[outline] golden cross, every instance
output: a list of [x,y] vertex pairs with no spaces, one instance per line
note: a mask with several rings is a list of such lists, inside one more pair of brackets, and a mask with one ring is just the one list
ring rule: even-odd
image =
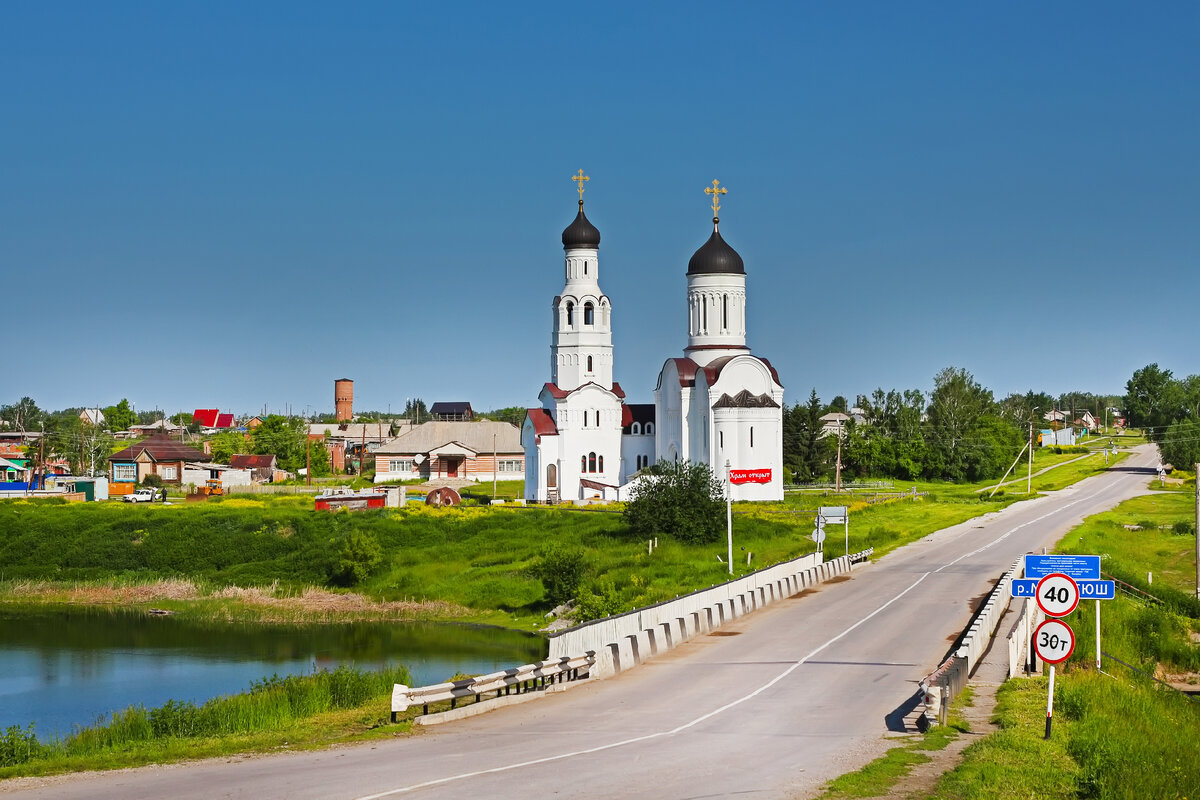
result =
[[712,187],[705,187],[705,193],[712,195],[712,207],[715,219],[720,209],[719,199],[719,195],[727,194],[727,189],[723,187],[719,187],[719,181],[714,179]]
[[590,178],[584,174],[583,170],[581,168],[576,175],[571,177],[571,180],[577,183],[577,189],[579,196],[580,203],[582,204],[583,200],[583,195],[585,190],[584,186],[584,182],[590,180]]

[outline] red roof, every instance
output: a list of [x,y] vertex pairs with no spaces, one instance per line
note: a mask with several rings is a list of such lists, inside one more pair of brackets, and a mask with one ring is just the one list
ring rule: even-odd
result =
[[276,456],[272,454],[261,455],[237,454],[231,457],[230,462],[230,466],[241,469],[272,468],[275,466]]
[[216,427],[216,422],[219,415],[219,409],[195,409],[193,416],[193,420],[204,427]]
[[618,382],[614,382],[612,386],[612,392],[619,398],[624,399],[626,395]]
[[228,414],[220,414],[217,418],[216,423],[214,427],[221,428],[230,428],[234,426],[234,415],[230,413]]
[[548,412],[541,408],[527,409],[527,416],[530,420],[533,426],[535,434],[539,438],[544,435],[558,435],[557,427],[553,419]]
[[568,396],[569,392],[561,389],[554,383],[546,383],[543,388],[549,391],[555,399],[563,399]]

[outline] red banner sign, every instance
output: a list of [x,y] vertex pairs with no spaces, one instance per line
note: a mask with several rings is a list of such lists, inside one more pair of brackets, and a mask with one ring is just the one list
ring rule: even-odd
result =
[[770,483],[772,478],[772,469],[730,470],[730,480],[731,484],[762,483],[760,484]]

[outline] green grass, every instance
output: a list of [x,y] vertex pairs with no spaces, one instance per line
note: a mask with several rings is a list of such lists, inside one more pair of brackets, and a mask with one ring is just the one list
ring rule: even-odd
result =
[[[1011,681],[1000,689],[996,717],[1002,730],[966,749],[962,765],[942,777],[932,798],[971,800],[978,798],[1096,798],[1103,800],[1200,797],[1200,762],[1195,757],[1195,742],[1200,740],[1200,705],[1109,659],[1103,664],[1105,675],[1090,668],[1095,659],[1095,616],[1092,602],[1067,619],[1077,634],[1076,651],[1057,676],[1053,737],[1043,740],[1047,683],[1044,677]],[[1194,588],[1194,534],[1175,533],[1178,522],[1194,521],[1194,495],[1175,493],[1138,497],[1088,519],[1059,542],[1058,551],[1101,555],[1103,571],[1121,575],[1155,573],[1154,591],[1180,599],[1160,605],[1142,603],[1123,597],[1101,603],[1102,650],[1150,675],[1164,671],[1200,673],[1200,650],[1189,636],[1200,627],[1185,592]]]
[[[0,529],[15,532],[0,541],[0,602],[19,602],[12,589],[22,580],[49,581],[65,586],[80,582],[148,582],[181,577],[211,589],[227,586],[275,586],[276,594],[301,593],[307,586],[336,584],[351,537],[378,545],[381,560],[359,572],[367,574],[352,588],[379,602],[436,601],[447,608],[414,613],[528,629],[540,624],[549,605],[542,584],[529,570],[552,543],[584,551],[588,565],[582,589],[594,613],[610,613],[657,602],[729,579],[724,542],[688,546],[662,536],[651,554],[645,540],[631,538],[616,505],[605,509],[581,510],[570,507],[488,507],[491,486],[473,486],[481,505],[437,510],[412,502],[403,509],[331,514],[313,512],[311,497],[300,495],[237,495],[201,503],[134,506],[126,504],[49,504],[26,501],[0,502]],[[863,495],[790,494],[782,504],[734,504],[734,576],[812,552],[813,511],[820,505],[849,505],[851,553],[873,546],[877,556],[941,529],[1025,498],[1023,494],[1001,491],[988,500],[975,491],[983,485],[897,482],[896,490],[926,492],[927,496],[871,504]],[[186,605],[222,618],[251,618],[266,611],[231,599],[202,598],[159,603],[171,609]],[[830,557],[845,552],[841,526],[829,526],[826,551]],[[498,496],[515,497],[523,484],[514,481],[498,484]],[[1075,456],[1038,453],[1038,467]]]
[[390,694],[394,683],[410,683],[409,671],[401,666],[370,673],[341,667],[307,676],[272,677],[259,682],[247,693],[215,698],[199,706],[186,702],[171,701],[153,710],[135,706],[114,714],[110,721],[78,731],[63,739],[39,743],[32,727],[13,726],[0,733],[0,779],[22,775],[41,775],[92,769],[110,769],[236,753],[276,751],[281,748],[307,748],[408,731],[408,725],[383,730],[390,717]]

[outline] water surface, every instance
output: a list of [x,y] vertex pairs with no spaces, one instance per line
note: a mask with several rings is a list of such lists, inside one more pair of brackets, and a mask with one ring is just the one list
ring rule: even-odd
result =
[[304,674],[348,664],[365,669],[400,663],[410,669],[415,686],[440,682],[457,673],[480,674],[544,659],[547,644],[539,637],[492,627],[436,623],[352,623],[332,625],[267,625],[194,621],[184,615],[152,616],[130,610],[80,609],[50,612],[0,611],[0,728],[34,723],[39,740],[69,734],[74,728],[108,720],[113,712],[138,703],[150,709],[172,699],[201,703],[215,696],[248,690],[252,682],[271,675]]

